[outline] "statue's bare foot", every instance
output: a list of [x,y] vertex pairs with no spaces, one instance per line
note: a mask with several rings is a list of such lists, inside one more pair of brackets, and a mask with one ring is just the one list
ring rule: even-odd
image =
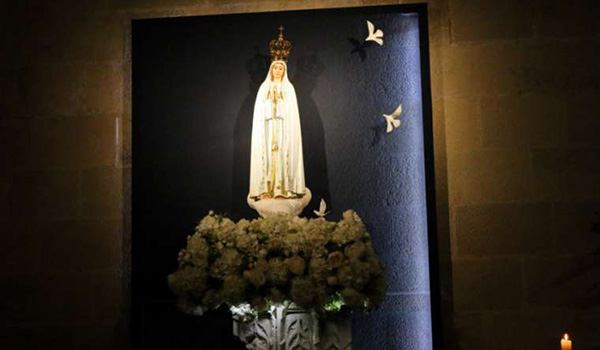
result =
[[269,199],[273,198],[268,194],[262,194],[260,197],[262,200]]

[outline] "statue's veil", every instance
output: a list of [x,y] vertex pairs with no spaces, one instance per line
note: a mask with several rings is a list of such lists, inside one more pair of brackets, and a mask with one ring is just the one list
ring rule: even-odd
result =
[[293,89],[293,87],[288,77],[288,70],[286,62],[281,60],[276,60],[271,62],[266,78],[262,84],[261,83],[261,88],[259,89],[259,93],[264,86],[265,88],[265,93],[268,93],[269,90],[270,92],[272,72],[274,65],[278,63],[283,65],[284,67],[284,74],[282,78],[281,85],[284,90],[285,91],[287,87],[292,86]]

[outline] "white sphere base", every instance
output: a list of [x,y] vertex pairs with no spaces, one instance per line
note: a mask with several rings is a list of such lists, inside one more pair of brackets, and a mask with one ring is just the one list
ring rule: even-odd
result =
[[283,214],[293,216],[298,216],[308,204],[312,197],[311,191],[307,188],[305,188],[306,192],[302,198],[287,199],[283,198],[269,199],[263,199],[256,201],[248,196],[247,201],[250,207],[256,210],[264,218]]

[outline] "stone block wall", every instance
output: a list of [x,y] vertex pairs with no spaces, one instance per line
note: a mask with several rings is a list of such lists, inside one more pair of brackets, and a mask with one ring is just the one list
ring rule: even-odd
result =
[[597,97],[600,86],[600,32],[589,16],[600,9],[599,1],[502,1],[450,0],[447,5],[448,44],[442,46],[442,102],[445,122],[450,244],[449,268],[441,271],[452,275],[449,293],[453,311],[452,327],[445,340],[455,349],[487,349],[506,348],[509,340],[511,349],[558,349],[560,333],[570,332],[576,348],[593,349],[600,347],[600,328],[598,324],[600,305],[600,256],[591,254],[600,248],[600,234],[591,233],[591,223],[600,218],[593,213],[600,211],[600,101]]
[[[600,258],[592,253],[600,249],[600,235],[589,232],[600,206],[600,25],[596,18],[600,5],[598,0],[556,1],[433,0],[429,2],[430,41],[438,201],[440,268],[445,349],[494,349],[498,348],[545,349],[558,348],[558,338],[565,330],[572,333],[576,350],[600,347]],[[130,19],[389,4],[407,1],[350,0],[318,1],[203,0],[51,1],[21,0],[4,3],[0,12],[0,257],[0,348],[122,349],[126,347],[129,267],[129,194],[131,154],[130,57],[129,27]]]

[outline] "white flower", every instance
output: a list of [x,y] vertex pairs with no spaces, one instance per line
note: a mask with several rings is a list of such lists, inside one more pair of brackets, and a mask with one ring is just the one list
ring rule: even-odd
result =
[[188,237],[187,247],[178,254],[179,269],[168,277],[169,287],[180,297],[178,303],[182,309],[195,313],[215,307],[224,302],[230,305],[232,313],[243,320],[253,317],[257,311],[280,303],[292,301],[303,307],[315,310],[338,310],[345,303],[355,307],[370,308],[382,302],[387,287],[384,272],[374,252],[369,235],[362,221],[352,210],[344,212],[342,221],[332,222],[323,219],[291,218],[287,216],[241,220],[236,223],[224,216],[216,215],[212,211],[200,221],[193,236]]
[[234,319],[243,322],[248,322],[254,319],[255,317],[255,313],[253,309],[249,303],[243,303],[236,305],[232,305],[230,306],[230,310]]

